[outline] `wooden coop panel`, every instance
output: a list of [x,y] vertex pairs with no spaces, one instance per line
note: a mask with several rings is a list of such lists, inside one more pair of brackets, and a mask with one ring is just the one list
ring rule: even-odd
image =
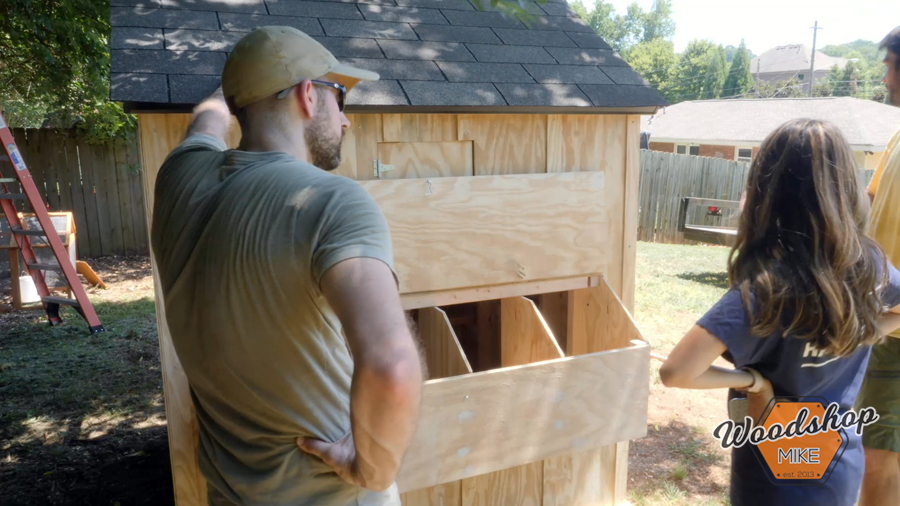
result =
[[[391,229],[404,309],[416,310],[431,378],[424,386],[419,427],[398,479],[404,506],[614,504],[625,499],[628,439],[645,436],[650,352],[628,314],[633,304],[639,164],[639,116],[601,115],[348,114],[352,127],[345,132],[341,166],[333,173],[358,180],[382,207]],[[157,313],[175,495],[178,506],[206,506],[206,486],[197,466],[197,427],[187,383],[168,333],[162,296],[157,282]],[[190,115],[141,114],[139,120],[147,220],[151,220],[156,173],[168,153],[183,139]],[[443,307],[466,303],[467,349],[476,353],[477,363],[464,350]],[[401,177],[406,180],[375,181],[375,162],[402,167],[402,172],[382,172],[382,179]],[[235,148],[241,136],[236,123],[227,140]]]
[[381,207],[390,225],[396,265],[402,293],[424,292],[554,278],[604,271],[607,266],[606,250],[608,222],[604,194],[604,173],[517,175],[490,177],[438,178],[425,180],[371,181],[362,184]]
[[457,133],[458,120],[456,115],[448,114],[383,114],[383,137],[385,142],[429,142],[452,141],[460,140]]
[[[501,369],[430,380],[424,386],[418,428],[397,480],[402,492],[416,491],[462,480],[462,504],[541,504],[545,497],[577,497],[579,503],[586,498],[615,497],[616,491],[617,442],[645,436],[649,382],[649,348],[629,317],[620,329],[610,326],[591,326],[587,331],[570,324],[572,342],[586,341],[606,351],[565,358],[542,315],[532,301],[521,296],[501,299]],[[570,307],[573,318],[580,319],[609,308],[594,302],[603,299],[610,306],[619,303],[608,284],[601,280],[598,286],[581,289],[586,295]],[[593,469],[605,469],[605,474],[593,476],[601,486],[583,488]],[[437,332],[432,324],[421,329],[430,336],[452,335],[452,329]],[[427,355],[434,339],[423,336]],[[428,505],[407,497],[406,506]],[[634,341],[622,343],[623,335],[636,337]],[[461,353],[460,348],[452,345],[448,351]],[[519,484],[508,488],[499,484]],[[422,492],[414,497],[431,496]],[[545,478],[544,469],[552,470]]]
[[379,179],[402,179],[444,177],[460,177],[473,175],[472,142],[452,141],[454,142],[395,142],[378,144]]
[[537,173],[547,172],[547,115],[481,115],[465,114],[459,116],[458,132],[460,140],[469,140],[474,142],[474,165],[475,175],[491,175]]

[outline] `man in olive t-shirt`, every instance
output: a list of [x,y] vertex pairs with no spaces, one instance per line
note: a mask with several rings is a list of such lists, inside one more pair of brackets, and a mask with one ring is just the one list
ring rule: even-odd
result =
[[[400,505],[394,479],[414,429],[422,377],[419,356],[402,311],[395,277],[388,225],[374,199],[355,181],[328,173],[340,164],[340,143],[349,122],[343,112],[344,94],[361,79],[378,79],[376,74],[341,64],[320,44],[292,27],[266,27],[250,33],[236,45],[224,68],[222,90],[198,105],[186,139],[168,157],[157,175],[151,242],[164,295],[166,318],[176,352],[187,376],[199,426],[199,459],[211,505]],[[238,150],[227,150],[224,140],[232,112],[239,120],[243,138]]]

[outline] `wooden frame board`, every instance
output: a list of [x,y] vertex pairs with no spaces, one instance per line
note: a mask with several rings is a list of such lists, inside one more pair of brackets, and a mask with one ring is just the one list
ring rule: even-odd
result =
[[375,198],[390,224],[401,293],[426,292],[572,276],[604,271],[607,266],[605,240],[609,226],[604,196],[604,173],[576,173],[462,177],[363,182],[362,186]]
[[401,492],[425,488],[447,482],[476,476],[560,455],[584,451],[645,436],[646,428],[650,347],[645,341],[637,341],[627,348],[476,373],[470,375],[429,381],[424,384],[418,429],[400,471],[397,482]]

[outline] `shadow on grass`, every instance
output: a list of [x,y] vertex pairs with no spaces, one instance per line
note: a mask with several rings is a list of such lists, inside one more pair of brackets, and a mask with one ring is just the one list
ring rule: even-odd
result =
[[37,312],[19,314],[0,335],[0,496],[4,505],[147,504],[172,504],[171,477],[164,415],[154,301],[147,297],[126,301],[94,303],[95,310],[107,331],[101,334],[89,335],[85,321],[70,308],[64,308],[62,326],[48,327],[45,314]]
[[727,290],[729,288],[728,281],[728,276],[727,272],[684,272],[684,273],[675,274],[677,278]]
[[629,453],[630,468],[629,473],[635,481],[633,495],[639,505],[642,497],[659,497],[675,501],[696,495],[703,496],[727,496],[728,487],[719,485],[714,476],[723,472],[720,468],[724,466],[726,484],[729,470],[727,453],[718,449],[712,436],[681,422],[673,420],[666,425],[649,426],[646,438],[632,441]]

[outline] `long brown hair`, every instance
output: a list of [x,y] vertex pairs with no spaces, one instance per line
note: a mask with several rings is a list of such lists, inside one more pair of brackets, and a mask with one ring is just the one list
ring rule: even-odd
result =
[[[839,129],[825,121],[799,119],[787,122],[767,137],[751,167],[745,192],[746,199],[740,220],[736,243],[730,254],[728,274],[731,286],[740,286],[744,303],[751,312],[752,333],[758,336],[768,336],[780,331],[783,335],[812,341],[818,349],[840,356],[850,355],[862,344],[871,344],[883,338],[875,324],[883,310],[877,289],[886,282],[886,260],[878,244],[864,234],[868,221],[869,201],[857,179],[855,162],[851,149]],[[754,308],[750,302],[751,291],[757,300]]]

